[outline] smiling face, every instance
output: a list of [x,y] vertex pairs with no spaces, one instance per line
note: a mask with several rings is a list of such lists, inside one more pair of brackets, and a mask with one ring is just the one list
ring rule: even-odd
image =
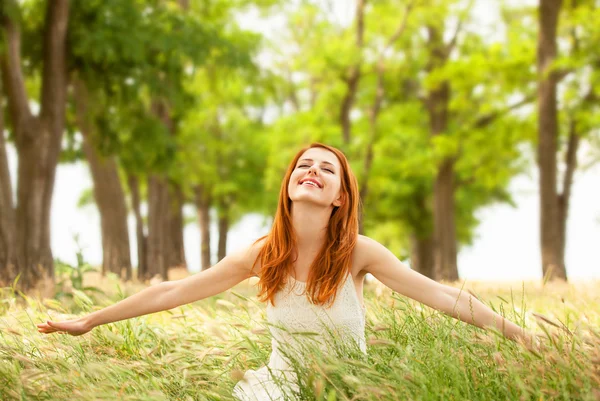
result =
[[289,198],[294,202],[307,202],[330,207],[341,206],[341,174],[342,174],[340,162],[335,154],[327,149],[315,147],[307,150],[300,157],[290,177],[288,185],[288,190]]

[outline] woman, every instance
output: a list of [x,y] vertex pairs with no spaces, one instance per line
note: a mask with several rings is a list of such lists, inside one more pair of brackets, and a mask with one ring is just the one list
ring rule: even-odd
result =
[[164,282],[146,289],[111,306],[74,320],[38,324],[38,330],[43,333],[59,332],[81,335],[100,325],[173,308],[218,294],[253,276],[259,276],[259,299],[267,302],[267,318],[271,328],[273,350],[268,365],[256,371],[249,370],[234,388],[234,395],[243,400],[281,399],[285,390],[276,383],[283,379],[291,390],[297,389],[286,355],[298,342],[293,332],[314,331],[321,334],[316,341],[323,346],[326,333],[353,340],[362,352],[366,352],[364,336],[365,312],[363,301],[363,282],[366,274],[370,273],[392,290],[468,323],[484,328],[493,326],[513,341],[520,338],[527,342],[534,338],[520,327],[499,315],[470,295],[455,288],[438,283],[412,270],[402,263],[386,248],[374,240],[358,234],[359,193],[357,183],[344,154],[333,147],[316,143],[297,153],[287,171],[280,192],[277,212],[271,232],[247,248],[227,256],[212,268],[181,280]]

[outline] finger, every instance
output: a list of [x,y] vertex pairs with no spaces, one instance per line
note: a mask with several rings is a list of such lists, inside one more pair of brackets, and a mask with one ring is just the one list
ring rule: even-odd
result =
[[57,331],[58,330],[49,326],[43,326],[38,329],[39,331],[47,334],[52,333]]
[[61,322],[62,323],[56,323],[49,321],[48,320],[48,325],[58,331],[59,330],[65,330],[65,324]]

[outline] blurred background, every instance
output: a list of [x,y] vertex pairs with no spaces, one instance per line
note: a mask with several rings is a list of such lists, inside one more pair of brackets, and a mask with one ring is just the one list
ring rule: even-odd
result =
[[192,273],[209,268],[230,252],[246,246],[269,231],[284,171],[299,148],[317,140],[344,150],[358,179],[363,205],[360,232],[379,241],[414,269],[436,280],[580,280],[600,277],[600,163],[600,1],[384,0],[187,0],[96,1],[92,0],[3,0],[1,10],[0,217],[0,284],[8,286],[18,277],[21,289],[52,294],[59,273],[88,266],[127,279],[146,281],[156,276],[166,279],[174,268]]

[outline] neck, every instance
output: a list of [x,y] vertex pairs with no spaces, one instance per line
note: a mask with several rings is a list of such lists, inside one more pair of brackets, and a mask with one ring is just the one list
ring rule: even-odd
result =
[[326,230],[331,216],[332,208],[325,208],[317,205],[300,203],[296,202],[291,205],[292,224],[296,235],[298,251],[299,253],[318,252],[321,248],[325,240]]

